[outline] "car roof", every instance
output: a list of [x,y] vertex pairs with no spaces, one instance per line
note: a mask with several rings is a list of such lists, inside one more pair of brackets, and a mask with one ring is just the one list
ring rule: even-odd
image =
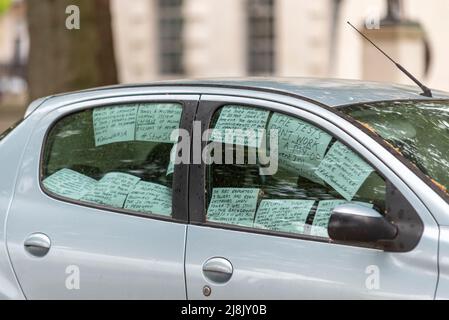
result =
[[433,90],[433,98],[423,97],[420,88],[416,86],[354,80],[317,78],[226,78],[216,79],[194,79],[159,81],[145,84],[130,84],[109,86],[56,95],[45,99],[40,99],[29,107],[27,114],[31,113],[35,109],[56,97],[70,98],[70,96],[79,97],[85,94],[89,95],[107,90],[114,90],[132,88],[171,87],[184,87],[188,93],[196,93],[201,94],[203,88],[217,89],[217,93],[223,94],[223,88],[248,90],[269,92],[285,94],[309,100],[331,107],[339,107],[347,105],[380,101],[409,100],[430,100],[449,99],[449,93]]

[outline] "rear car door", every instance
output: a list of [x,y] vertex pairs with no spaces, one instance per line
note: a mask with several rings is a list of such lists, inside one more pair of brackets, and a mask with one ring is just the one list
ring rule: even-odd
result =
[[[186,255],[186,274],[189,299],[398,299],[410,298],[429,299],[434,298],[438,275],[437,257],[438,243],[438,226],[427,209],[404,182],[373,154],[347,133],[316,113],[318,106],[302,101],[295,101],[296,107],[259,99],[219,96],[202,96],[197,116],[203,130],[212,129],[202,146],[209,151],[201,166],[192,167],[191,175],[190,218]],[[349,202],[375,209],[399,227],[398,237],[394,242],[376,243],[339,243],[329,239],[327,228],[333,208]],[[241,129],[230,137],[222,132]],[[243,150],[243,158],[236,155]],[[259,128],[263,134],[257,135]]]
[[[134,96],[92,100],[62,107],[42,116],[26,148],[7,225],[7,244],[12,264],[27,299],[185,299],[184,256],[187,214],[188,167],[183,165],[175,166],[171,160],[171,154],[175,152],[179,129],[190,130],[198,102],[199,95],[165,95]],[[38,111],[32,116],[40,116]]]

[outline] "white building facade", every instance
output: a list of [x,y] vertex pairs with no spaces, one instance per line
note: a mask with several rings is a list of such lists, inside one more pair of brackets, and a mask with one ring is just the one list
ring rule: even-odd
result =
[[[382,18],[386,11],[386,0],[380,0],[200,0],[111,0],[119,76],[122,82],[142,82],[162,79],[196,77],[237,77],[250,75],[324,77],[334,77],[409,83],[409,80],[396,72],[386,72],[387,68],[394,68],[381,56],[369,51],[364,41],[344,23],[349,20],[361,28],[366,21]],[[379,37],[380,44],[395,57],[429,85],[440,89],[449,90],[449,61],[449,44],[445,39],[445,32],[449,26],[449,21],[446,17],[449,10],[449,0],[434,0],[430,3],[422,0],[403,0],[404,16],[421,24],[427,36],[431,56],[429,74],[424,74],[425,57],[424,42],[418,37],[410,37],[408,31],[386,39]]]

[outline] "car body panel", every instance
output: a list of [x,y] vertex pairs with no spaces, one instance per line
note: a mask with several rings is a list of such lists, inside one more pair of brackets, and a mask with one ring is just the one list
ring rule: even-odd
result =
[[24,299],[23,294],[13,270],[9,257],[9,253],[7,247],[7,222],[9,209],[11,205],[15,186],[16,178],[24,151],[24,145],[26,145],[29,138],[29,131],[33,129],[33,121],[24,122],[12,132],[7,137],[0,141],[0,150],[3,150],[0,154],[1,173],[0,186],[0,299]]
[[449,300],[449,227],[445,226],[440,227],[440,235],[439,258],[439,274],[440,274],[436,296],[436,299],[443,300]]
[[[213,286],[212,298],[380,298],[434,298],[438,276],[438,225],[449,226],[449,204],[410,170],[407,166],[361,129],[339,116],[335,107],[366,102],[398,100],[432,100],[421,95],[417,87],[345,80],[295,79],[180,80],[142,85],[114,86],[58,95],[41,99],[30,105],[25,122],[0,143],[2,166],[12,168],[0,182],[0,246],[0,298],[24,298],[19,286],[19,281],[27,298],[166,298],[202,298],[202,288],[207,282],[201,272],[202,263],[215,255],[230,259],[236,271],[229,285]],[[212,228],[205,226],[176,224],[120,214],[64,202],[51,198],[40,190],[38,182],[40,149],[45,133],[52,121],[63,115],[92,105],[134,101],[176,94],[202,96],[203,100],[235,102],[251,102],[272,107],[310,120],[348,143],[388,177],[417,209],[425,225],[421,241],[413,251],[406,253],[387,253],[376,250]],[[50,267],[23,251],[23,242],[28,235],[45,229],[58,234],[47,258],[51,263]],[[66,290],[66,267],[72,265],[80,267],[80,273],[100,287],[81,285],[81,290]],[[367,266],[378,265],[380,272],[380,290],[367,290],[365,283]],[[441,237],[440,260],[444,260],[449,237],[446,231]],[[446,283],[441,278],[437,297],[447,297]],[[184,257],[186,262],[188,294],[179,282],[184,279]],[[435,91],[433,99],[449,99],[449,94]],[[8,259],[6,239],[18,282]],[[164,286],[164,290],[148,286],[149,282]],[[177,279],[177,285],[166,284],[165,279]],[[129,251],[125,242],[130,240],[130,233],[133,249]],[[123,272],[124,268],[135,272]],[[81,211],[84,219],[78,218]],[[96,265],[89,263],[94,258]]]
[[[44,193],[40,187],[40,157],[45,137],[50,126],[60,117],[82,109],[111,104],[129,103],[132,99],[127,97],[90,101],[60,108],[40,118],[37,128],[31,132],[31,138],[25,149],[25,154],[20,169],[13,203],[10,209],[7,226],[10,257],[24,294],[29,299],[185,299],[184,257],[186,233],[186,223],[157,220],[88,207],[55,199]],[[46,234],[52,241],[50,252],[43,258],[32,257],[24,248],[24,243],[28,236],[36,233]],[[158,95],[134,97],[135,101],[159,101],[188,100],[198,102],[199,96]],[[79,277],[79,287],[70,283],[71,275]]]
[[[308,240],[295,239],[257,234],[257,231],[251,232],[232,230],[232,227],[213,227],[192,221],[195,225],[189,226],[186,255],[186,271],[188,294],[188,299],[202,299],[202,286],[209,285],[212,289],[211,299],[328,299],[334,298],[349,299],[365,298],[376,299],[434,299],[438,277],[438,225],[427,208],[408,185],[407,176],[400,177],[380,158],[387,151],[383,150],[378,154],[372,152],[358,141],[359,136],[354,137],[329,121],[335,115],[331,114],[323,117],[307,110],[314,110],[308,102],[297,100],[294,107],[265,100],[224,96],[202,95],[198,115],[207,101],[220,101],[224,103],[252,105],[297,116],[321,128],[325,128],[334,136],[345,142],[366,159],[380,172],[392,182],[414,207],[425,225],[424,233],[418,245],[412,251],[405,253],[389,253],[373,249],[332,244]],[[202,272],[202,264],[214,257],[221,257],[230,261],[234,268],[234,274],[228,283],[218,285],[208,281]],[[204,165],[201,171],[195,170],[191,171],[190,187],[191,191],[190,212],[201,206],[195,195],[204,187]],[[368,288],[366,284],[371,268],[379,269],[380,283],[379,288],[374,290]]]
[[236,89],[285,94],[312,100],[318,103],[332,107],[336,107],[344,105],[379,101],[400,100],[416,100],[449,99],[449,94],[443,91],[433,90],[433,99],[421,95],[422,91],[416,86],[342,79],[307,78],[289,77],[285,78],[236,78],[184,80],[177,80],[154,82],[147,84],[123,85],[109,86],[53,96],[52,99],[69,98],[80,96],[88,96],[92,94],[100,95],[104,92],[123,90],[149,90],[170,87],[180,89],[185,88],[187,92],[203,94],[212,91],[204,90],[205,88],[214,89],[217,94],[223,93],[223,90]]

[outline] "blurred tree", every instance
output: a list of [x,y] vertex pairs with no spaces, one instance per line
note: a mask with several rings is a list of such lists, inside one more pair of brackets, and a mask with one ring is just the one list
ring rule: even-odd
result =
[[[30,50],[28,66],[29,99],[34,99],[51,94],[117,83],[117,76],[114,51],[109,0],[27,0],[27,17],[29,26],[30,42]],[[76,5],[80,11],[80,28],[70,30],[66,28],[66,21],[71,15],[66,13],[66,7]]]
[[0,14],[4,13],[10,6],[11,4],[11,0],[0,0]]

